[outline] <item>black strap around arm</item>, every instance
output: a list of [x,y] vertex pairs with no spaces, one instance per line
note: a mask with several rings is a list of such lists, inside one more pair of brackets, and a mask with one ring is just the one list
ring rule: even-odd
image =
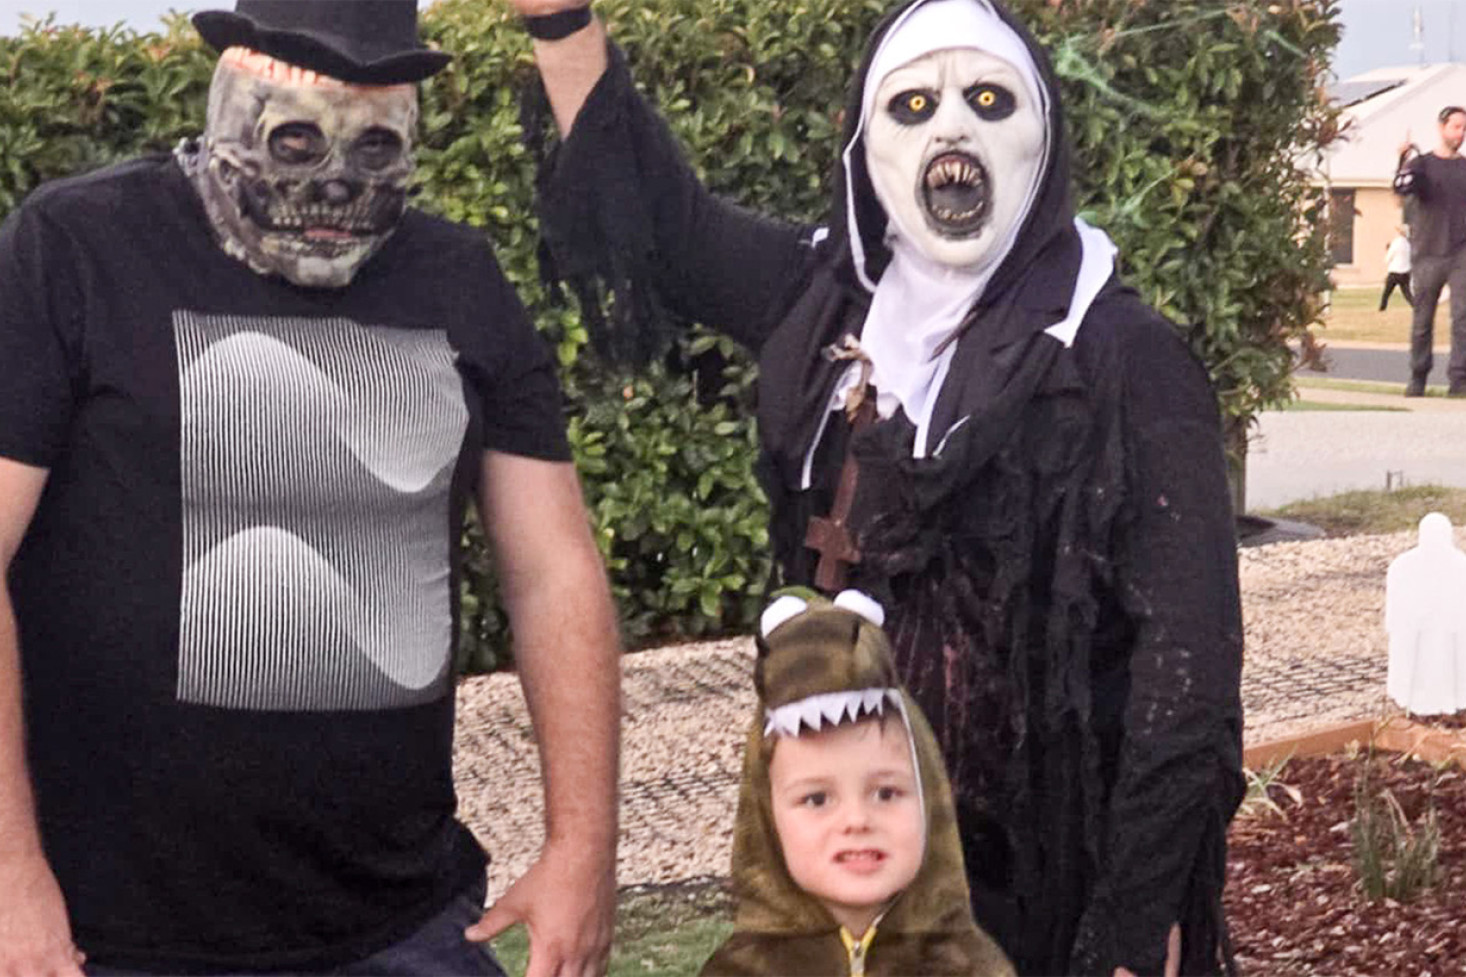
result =
[[528,16],[522,19],[529,35],[538,40],[551,41],[563,39],[589,25],[592,19],[591,8],[587,5],[550,14],[538,16]]

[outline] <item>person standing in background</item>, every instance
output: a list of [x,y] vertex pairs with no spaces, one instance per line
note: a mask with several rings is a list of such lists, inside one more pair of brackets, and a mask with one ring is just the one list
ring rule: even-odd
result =
[[1411,260],[1411,251],[1407,226],[1397,226],[1397,234],[1386,247],[1387,275],[1378,310],[1384,313],[1393,290],[1398,286],[1407,304],[1413,307],[1414,303],[1410,288]]
[[1411,223],[1412,269],[1415,296],[1411,335],[1410,379],[1405,391],[1406,397],[1422,396],[1433,363],[1432,346],[1434,317],[1440,294],[1447,282],[1451,287],[1451,347],[1448,371],[1448,396],[1466,397],[1466,160],[1459,152],[1466,133],[1466,108],[1450,105],[1439,112],[1439,145],[1430,154],[1423,154],[1408,140],[1400,146],[1400,160],[1393,183],[1395,193],[1414,198],[1416,205]]

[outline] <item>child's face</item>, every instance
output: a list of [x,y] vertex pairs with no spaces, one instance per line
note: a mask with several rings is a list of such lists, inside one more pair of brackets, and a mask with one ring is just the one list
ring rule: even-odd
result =
[[771,795],[775,824],[788,870],[799,888],[821,900],[840,923],[858,938],[892,899],[915,878],[923,859],[926,832],[908,737],[899,718],[887,722],[871,719],[777,740],[770,763]]

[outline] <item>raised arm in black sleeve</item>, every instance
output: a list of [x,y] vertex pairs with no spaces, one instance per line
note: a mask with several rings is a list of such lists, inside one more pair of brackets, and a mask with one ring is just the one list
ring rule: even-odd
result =
[[1401,156],[1393,181],[1394,192],[1403,196],[1411,196],[1420,194],[1425,189],[1421,180],[1420,168],[1419,164],[1422,158],[1419,154],[1406,153]]
[[813,258],[812,228],[761,217],[712,196],[689,167],[666,124],[636,91],[623,54],[612,44],[608,68],[581,110],[567,140],[557,151],[541,181],[541,229],[559,271],[569,279],[596,277],[618,291],[618,303],[625,304],[637,290],[651,288],[668,310],[681,319],[704,322],[756,350],[809,273]]

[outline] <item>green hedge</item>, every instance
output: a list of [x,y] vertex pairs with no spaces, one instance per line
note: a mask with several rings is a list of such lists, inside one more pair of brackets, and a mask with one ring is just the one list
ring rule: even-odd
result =
[[[1188,333],[1216,379],[1223,409],[1236,430],[1290,393],[1288,341],[1305,338],[1318,318],[1327,265],[1317,218],[1320,206],[1297,165],[1334,137],[1334,115],[1321,101],[1321,85],[1338,35],[1337,0],[1061,0],[1019,0],[1014,4],[1051,48],[1065,87],[1081,206],[1121,247],[1128,279],[1177,322],[1202,324]],[[654,369],[635,377],[607,373],[589,355],[578,311],[550,303],[537,276],[531,166],[520,123],[520,94],[534,77],[527,41],[502,3],[441,0],[424,14],[424,33],[457,59],[423,88],[422,207],[483,228],[559,357],[567,393],[570,434],[630,644],[747,630],[770,572],[763,500],[750,471],[756,443],[750,426],[753,368],[727,341],[697,332],[686,339],[681,359],[712,375]],[[759,209],[809,220],[824,215],[849,74],[886,2],[872,0],[598,0],[597,7],[629,54],[639,82],[663,107],[693,162],[712,188]],[[157,32],[91,31],[42,23],[0,45],[0,215],[39,182],[152,149],[165,149],[200,127],[212,59],[183,20],[170,20]],[[487,555],[472,529],[464,608],[465,652],[472,668],[493,668],[505,649],[505,622],[494,604]]]

